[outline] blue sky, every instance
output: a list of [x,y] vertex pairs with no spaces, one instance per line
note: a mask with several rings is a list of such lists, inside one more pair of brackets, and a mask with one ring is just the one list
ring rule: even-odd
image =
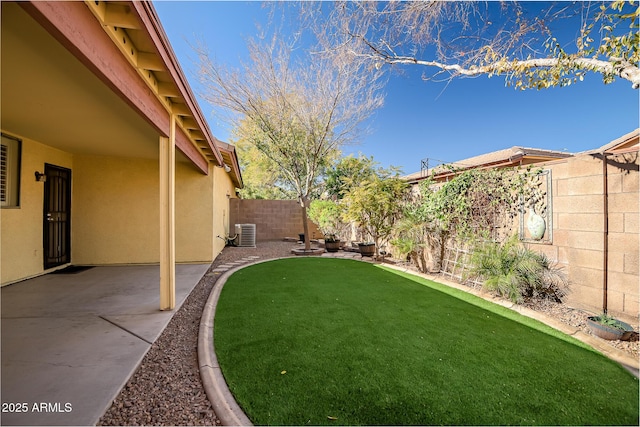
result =
[[[639,126],[639,94],[626,79],[605,86],[598,74],[588,74],[582,83],[563,88],[521,91],[505,87],[504,79],[498,77],[490,78],[458,79],[449,84],[421,81],[422,67],[406,66],[401,74],[393,74],[385,89],[385,105],[368,121],[369,132],[363,136],[360,144],[343,148],[344,153],[361,153],[371,156],[383,166],[397,165],[406,173],[419,172],[421,159],[427,158],[450,162],[516,145],[521,146],[578,152],[599,147]],[[267,11],[260,2],[200,1],[155,1],[154,5],[180,63],[195,93],[199,92],[195,71],[195,55],[191,46],[201,39],[218,61],[234,65],[247,57],[245,38],[256,34],[256,24],[265,25]],[[228,141],[231,129],[213,115],[211,106],[199,98],[200,106],[214,135],[220,140]]]

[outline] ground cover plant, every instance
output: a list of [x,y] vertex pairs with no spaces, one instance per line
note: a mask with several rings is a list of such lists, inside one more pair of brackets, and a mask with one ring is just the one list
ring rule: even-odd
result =
[[566,275],[543,254],[527,248],[518,240],[519,236],[515,235],[503,243],[495,242],[485,242],[476,246],[471,255],[471,267],[467,275],[482,280],[484,288],[493,291],[518,303],[530,298],[549,299],[559,302],[564,295],[567,284]]
[[237,401],[255,424],[310,425],[433,425],[638,425],[638,380],[621,367],[585,345],[538,322],[465,293],[420,278],[352,260],[307,258],[275,260],[244,268],[231,276],[222,291],[215,317],[215,348],[224,376]]

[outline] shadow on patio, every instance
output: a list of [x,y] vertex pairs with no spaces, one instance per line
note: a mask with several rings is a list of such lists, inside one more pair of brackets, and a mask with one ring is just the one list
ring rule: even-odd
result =
[[1,288],[2,346],[2,425],[93,425],[97,422],[192,290],[206,272],[210,264],[176,265],[176,310],[167,312],[159,311],[159,269],[158,265],[96,267],[74,274],[49,274]]

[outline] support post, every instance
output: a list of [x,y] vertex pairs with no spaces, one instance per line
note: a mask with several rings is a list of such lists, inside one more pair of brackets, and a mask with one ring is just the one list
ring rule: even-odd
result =
[[602,155],[603,167],[603,216],[604,220],[603,227],[603,313],[607,315],[608,307],[608,212],[608,186],[607,153],[603,151]]
[[169,138],[160,136],[160,251],[160,310],[171,310],[175,308],[175,116],[171,114]]

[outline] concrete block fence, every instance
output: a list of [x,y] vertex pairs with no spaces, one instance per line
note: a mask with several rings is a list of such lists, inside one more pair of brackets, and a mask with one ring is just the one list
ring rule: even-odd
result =
[[[582,154],[565,160],[550,162],[540,167],[552,170],[553,216],[553,239],[550,245],[530,243],[531,248],[544,253],[564,267],[570,281],[570,291],[566,302],[572,306],[598,312],[602,312],[604,269],[604,236],[603,165],[601,155]],[[639,314],[639,236],[638,219],[640,215],[638,173],[639,167],[638,152],[610,155],[607,162],[608,190],[608,310],[615,315],[637,319]]]
[[[303,232],[302,211],[298,202],[291,200],[270,200],[230,199],[230,233],[233,233],[233,225],[245,223],[256,224],[256,241],[278,240],[287,237],[298,237],[298,234]],[[313,222],[308,221],[310,238],[321,238],[324,236]]]

